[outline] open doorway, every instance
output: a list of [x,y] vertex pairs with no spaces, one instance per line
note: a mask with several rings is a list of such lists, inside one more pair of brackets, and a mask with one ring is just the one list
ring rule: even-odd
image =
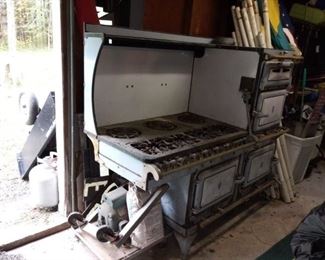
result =
[[[59,1],[53,0],[26,0],[22,1],[6,0],[0,0],[0,191],[0,206],[2,210],[0,221],[0,245],[9,242],[62,222],[64,218],[56,211],[57,207],[45,208],[41,209],[31,198],[31,187],[27,177],[23,180],[17,162],[17,154],[21,152],[50,93],[55,91],[61,84],[61,52],[59,44],[60,40]],[[41,156],[49,155],[42,151]],[[56,150],[54,145],[50,150]]]

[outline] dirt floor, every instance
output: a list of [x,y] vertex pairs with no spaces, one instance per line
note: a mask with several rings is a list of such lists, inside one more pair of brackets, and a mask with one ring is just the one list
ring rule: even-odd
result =
[[56,212],[50,212],[34,208],[30,201],[30,192],[29,183],[21,179],[19,173],[16,159],[16,155],[22,148],[31,127],[23,124],[19,117],[18,110],[18,95],[22,88],[0,86],[0,206],[1,210],[0,221],[0,245],[15,239],[19,238],[46,227],[51,226],[62,221],[62,217]]

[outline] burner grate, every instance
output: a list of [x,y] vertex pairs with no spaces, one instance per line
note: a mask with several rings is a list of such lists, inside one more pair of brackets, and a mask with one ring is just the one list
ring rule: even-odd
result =
[[128,127],[115,127],[117,128],[106,129],[105,131],[106,135],[110,136],[114,138],[124,139],[128,139],[135,138],[141,135],[141,132],[138,130],[134,128]]
[[164,120],[154,120],[145,122],[146,127],[154,130],[169,131],[176,129],[177,126],[174,124],[168,121]]
[[196,129],[179,134],[175,134],[164,137],[160,137],[142,141],[140,142],[132,143],[131,146],[147,154],[151,155],[155,155],[166,152],[182,148],[182,147],[191,145],[205,141],[215,139],[221,136],[234,133],[238,131],[236,128],[230,126],[220,125],[213,125],[209,126]]

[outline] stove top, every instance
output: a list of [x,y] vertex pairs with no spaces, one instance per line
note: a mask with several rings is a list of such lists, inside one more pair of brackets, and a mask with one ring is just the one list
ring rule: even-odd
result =
[[192,152],[194,150],[203,149],[219,144],[223,144],[247,135],[247,131],[204,117],[190,113],[180,114],[156,118],[125,123],[103,127],[98,130],[99,134],[99,139],[119,149],[128,153],[145,162],[155,162],[171,156]]

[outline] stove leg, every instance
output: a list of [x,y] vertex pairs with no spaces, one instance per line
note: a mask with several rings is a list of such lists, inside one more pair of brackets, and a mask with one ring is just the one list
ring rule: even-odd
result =
[[190,235],[185,237],[180,234],[176,232],[174,233],[175,237],[178,243],[181,253],[181,259],[184,260],[188,259],[189,252],[192,244],[197,235],[196,233]]

